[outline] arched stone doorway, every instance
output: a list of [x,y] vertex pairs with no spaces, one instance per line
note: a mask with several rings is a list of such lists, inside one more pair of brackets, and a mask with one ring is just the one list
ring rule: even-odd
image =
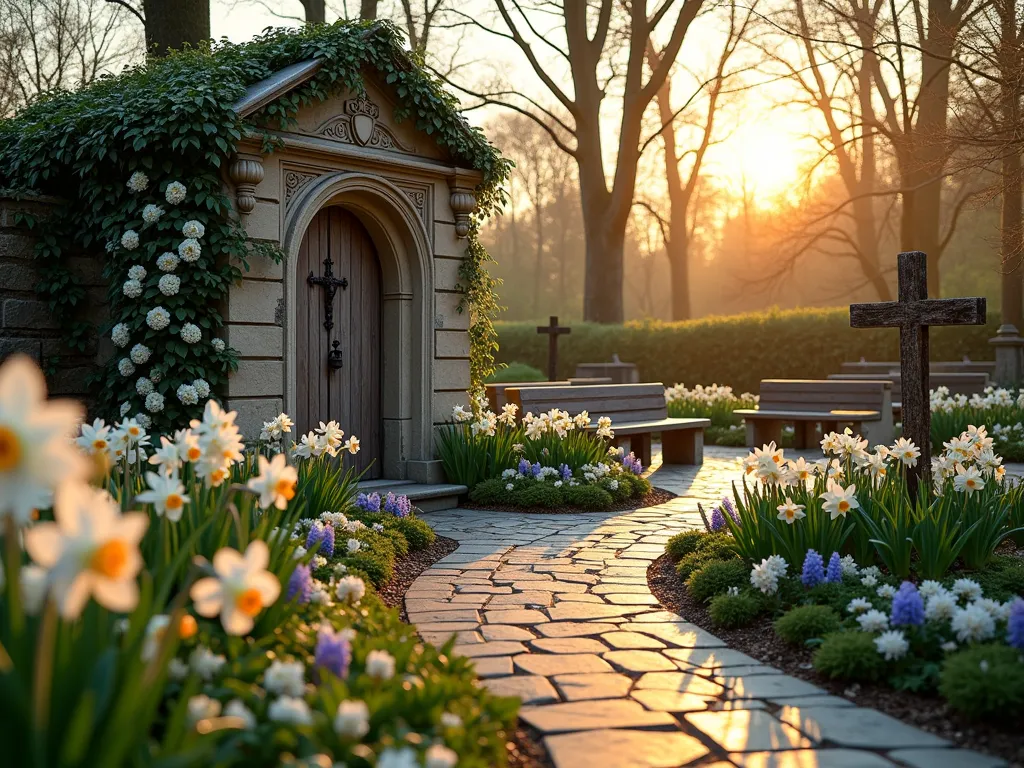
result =
[[[321,420],[336,419],[350,435],[358,436],[362,450],[355,456],[343,455],[344,463],[372,479],[381,476],[382,417],[381,412],[381,331],[382,297],[381,272],[375,246],[367,230],[353,213],[338,205],[321,209],[311,221],[302,240],[296,265],[295,348],[296,378],[296,407],[294,418],[299,435],[315,428]],[[298,282],[307,275],[305,291]]]
[[[308,380],[311,365],[319,367],[322,356],[325,365],[334,340],[319,334],[315,343],[308,334],[312,322],[323,332],[324,318],[313,309],[317,302],[322,313],[322,298],[306,302],[300,295],[315,296],[308,281],[309,271],[323,277],[323,256],[317,269],[310,238],[325,225],[330,229],[332,211],[342,211],[337,222],[347,221],[350,243],[354,232],[359,232],[360,247],[374,250],[379,267],[380,329],[376,346],[380,361],[377,385],[358,379],[355,386],[379,391],[380,439],[373,476],[395,479],[426,480],[434,463],[431,404],[433,344],[433,268],[430,239],[420,217],[405,193],[383,178],[366,173],[340,172],[326,175],[307,185],[291,200],[285,215],[283,246],[285,253],[285,403],[287,412],[301,415],[309,425],[337,417],[345,431],[364,436],[334,413],[317,413],[322,407],[319,391],[314,405]],[[343,371],[349,360],[341,336],[344,331],[336,299],[334,333],[341,343]],[[338,289],[338,295],[357,292],[351,275],[348,288]],[[306,345],[316,354],[303,363]],[[335,258],[333,269],[335,278],[347,277],[339,271]],[[367,446],[365,460],[373,459]],[[372,361],[360,365],[372,367]]]

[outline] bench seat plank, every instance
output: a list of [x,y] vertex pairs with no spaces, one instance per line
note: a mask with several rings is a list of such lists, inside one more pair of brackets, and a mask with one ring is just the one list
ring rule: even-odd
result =
[[881,419],[881,411],[873,410],[843,410],[821,411],[801,411],[773,409],[740,409],[732,412],[744,418],[767,418],[794,421],[875,421]]

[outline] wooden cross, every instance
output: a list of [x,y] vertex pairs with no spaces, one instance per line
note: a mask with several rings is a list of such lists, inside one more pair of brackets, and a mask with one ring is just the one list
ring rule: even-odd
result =
[[549,338],[548,371],[548,381],[557,381],[557,373],[558,353],[557,344],[559,335],[571,333],[571,328],[558,325],[558,316],[550,316],[549,326],[537,326],[537,334],[548,334]]
[[898,327],[900,331],[900,361],[903,435],[914,442],[921,451],[917,466],[908,471],[911,494],[916,494],[917,484],[923,473],[930,471],[930,400],[928,327],[942,325],[983,325],[986,321],[986,299],[981,297],[940,299],[928,299],[927,294],[927,261],[925,252],[913,251],[898,254],[898,301],[867,304],[851,304],[850,309],[850,323],[853,328],[882,327]]

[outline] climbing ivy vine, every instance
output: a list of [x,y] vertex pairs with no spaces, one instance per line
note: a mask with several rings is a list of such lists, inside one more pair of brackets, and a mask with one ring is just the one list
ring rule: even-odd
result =
[[[394,116],[431,136],[461,164],[481,170],[484,181],[476,191],[479,207],[461,275],[465,293],[462,309],[471,313],[471,369],[475,387],[493,370],[495,283],[486,270],[487,254],[476,235],[478,224],[502,203],[502,186],[511,166],[479,131],[462,120],[457,100],[405,53],[401,34],[393,25],[340,22],[334,25],[270,31],[245,44],[218,43],[209,49],[182,51],[71,93],[52,94],[0,125],[0,186],[9,192],[52,194],[64,201],[44,222],[26,216],[24,222],[39,235],[35,253],[41,277],[37,290],[47,301],[71,349],[84,350],[93,329],[83,311],[86,291],[68,267],[69,256],[82,253],[103,258],[111,318],[100,330],[119,348],[96,380],[97,412],[109,418],[134,416],[158,430],[182,423],[199,412],[207,386],[216,392],[237,365],[237,354],[217,336],[225,321],[220,311],[231,283],[240,278],[252,255],[281,259],[278,249],[247,238],[222,190],[222,172],[246,132],[293,126],[298,110],[343,90],[362,91],[362,71],[375,70],[399,97]],[[243,121],[232,108],[250,86],[289,65],[314,58],[324,61],[313,78]]]

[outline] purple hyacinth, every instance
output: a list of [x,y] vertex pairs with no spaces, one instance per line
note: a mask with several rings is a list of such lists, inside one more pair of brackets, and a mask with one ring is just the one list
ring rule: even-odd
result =
[[360,493],[357,497],[356,502],[356,506],[368,512],[375,513],[380,511],[381,499],[378,493],[375,492],[368,495],[364,493]]
[[801,580],[804,585],[809,588],[817,586],[825,581],[824,563],[821,555],[811,548],[807,551],[803,565]]
[[325,669],[342,679],[347,676],[351,659],[351,647],[346,635],[322,624],[318,634],[315,650],[314,666],[316,670]]
[[638,476],[643,473],[643,465],[640,459],[635,459],[633,463],[632,469],[633,473]]
[[923,626],[925,619],[925,613],[924,602],[916,586],[908,581],[904,581],[894,596],[892,605],[891,622],[892,626]]
[[843,578],[841,559],[838,552],[833,552],[829,560],[826,575],[826,582],[831,583],[841,583]]
[[305,545],[306,549],[310,550],[319,545],[317,553],[325,557],[332,557],[334,553],[335,537],[334,529],[332,525],[325,525],[317,520],[312,526],[307,537]]
[[539,461],[537,462],[530,467],[531,473],[535,478],[541,476],[542,466]]
[[572,477],[572,471],[567,464],[563,463],[560,467],[560,477],[563,482],[568,482]]
[[518,465],[518,473],[523,476],[529,475],[531,471],[531,465],[529,461],[525,458],[521,458]]
[[737,511],[732,501],[729,497],[723,497],[721,506],[724,510],[738,526],[740,523],[740,519]]
[[311,570],[309,566],[304,564],[299,564],[294,569],[289,580],[286,595],[286,600],[290,601],[297,598],[299,604],[305,604],[310,601],[312,593],[312,583]]
[[1024,651],[1024,599],[1018,598],[1011,604],[1007,625],[1008,629],[1007,641],[1010,646],[1018,650]]
[[403,518],[408,516],[411,511],[411,505],[408,497],[403,495],[399,496],[389,492],[383,506],[384,511],[398,517]]
[[718,532],[726,528],[726,521],[724,515],[719,507],[715,507],[712,511],[710,522],[710,527],[713,532]]

